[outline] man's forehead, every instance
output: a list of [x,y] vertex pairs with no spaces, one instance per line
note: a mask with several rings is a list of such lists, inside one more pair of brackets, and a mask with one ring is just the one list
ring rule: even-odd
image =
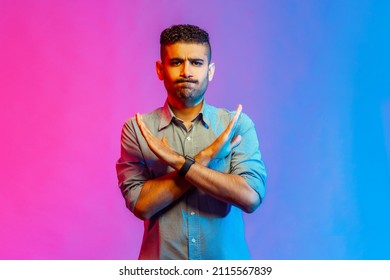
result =
[[180,57],[189,57],[196,58],[194,57],[201,58],[207,58],[208,52],[208,48],[206,44],[198,43],[178,42],[176,43],[170,44],[165,46],[165,56],[169,58]]

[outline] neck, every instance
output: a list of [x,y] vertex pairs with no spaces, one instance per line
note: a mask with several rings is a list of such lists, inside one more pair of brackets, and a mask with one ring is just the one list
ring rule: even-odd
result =
[[175,115],[177,117],[184,121],[187,127],[196,116],[198,115],[202,108],[203,104],[203,99],[201,102],[195,105],[190,107],[182,106],[177,106],[176,104],[172,104],[169,102],[170,107],[172,111]]

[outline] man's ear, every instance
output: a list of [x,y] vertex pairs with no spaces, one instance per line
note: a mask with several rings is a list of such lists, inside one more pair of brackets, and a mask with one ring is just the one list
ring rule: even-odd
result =
[[163,80],[164,76],[163,70],[163,66],[162,61],[156,61],[156,71],[159,79],[162,80]]
[[211,81],[212,81],[215,71],[215,65],[214,63],[210,63],[208,67],[209,67],[208,74],[208,80]]

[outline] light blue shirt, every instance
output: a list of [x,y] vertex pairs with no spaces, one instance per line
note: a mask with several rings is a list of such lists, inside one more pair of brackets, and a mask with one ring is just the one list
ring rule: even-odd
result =
[[[251,259],[245,238],[244,225],[241,209],[233,205],[221,201],[197,189],[193,188],[175,202],[144,222],[144,234],[139,259]],[[226,128],[235,113],[208,105],[204,102],[202,110],[192,123],[192,127],[188,130],[180,119],[176,118],[166,102],[163,107],[143,116],[144,121],[152,133],[160,139],[165,135],[169,144],[177,153],[194,157],[202,150],[211,144]],[[174,170],[159,160],[149,148],[138,127],[135,118],[130,118],[123,126],[121,141],[121,155],[116,165],[119,185],[126,202],[127,207],[133,212],[136,203],[144,183],[148,180],[159,177]],[[221,172],[241,175],[246,181],[259,195],[262,201],[264,197],[266,173],[259,148],[258,140],[253,122],[246,114],[242,113],[239,120],[236,133],[242,136],[241,143],[224,159],[212,161],[208,167]]]

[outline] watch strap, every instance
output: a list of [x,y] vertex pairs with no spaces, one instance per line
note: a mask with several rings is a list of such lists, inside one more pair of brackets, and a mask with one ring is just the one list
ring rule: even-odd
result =
[[191,157],[187,155],[185,157],[185,161],[183,165],[178,172],[178,175],[182,177],[186,177],[185,176],[190,168],[195,162],[195,160]]

